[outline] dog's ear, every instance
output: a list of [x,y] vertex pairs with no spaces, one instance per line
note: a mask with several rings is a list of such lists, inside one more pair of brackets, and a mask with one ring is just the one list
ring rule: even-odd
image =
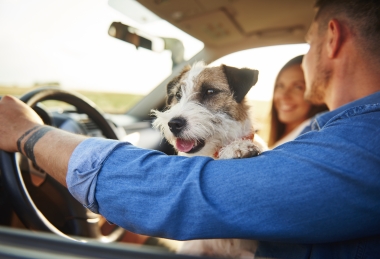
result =
[[253,86],[257,83],[259,71],[246,68],[242,68],[240,69],[233,67],[227,66],[223,64],[224,65],[221,65],[228,81],[229,86],[231,90],[234,94],[234,97],[237,102],[240,103],[251,88]]

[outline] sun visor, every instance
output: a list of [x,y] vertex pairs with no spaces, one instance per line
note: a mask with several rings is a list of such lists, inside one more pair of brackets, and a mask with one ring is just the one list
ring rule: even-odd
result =
[[217,11],[206,13],[192,18],[187,20],[184,20],[179,23],[179,27],[183,28],[183,29],[196,38],[201,38],[206,45],[216,46],[231,44],[242,39],[243,35],[239,31],[235,25],[228,16],[227,13],[221,10],[217,10]]

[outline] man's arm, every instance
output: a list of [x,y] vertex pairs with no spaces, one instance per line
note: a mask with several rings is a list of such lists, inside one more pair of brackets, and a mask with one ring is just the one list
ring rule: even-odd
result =
[[70,157],[73,151],[79,143],[86,137],[69,133],[52,127],[44,126],[40,117],[28,106],[18,99],[11,96],[4,96],[0,101],[0,149],[10,152],[15,152],[20,151],[33,161],[40,167],[47,172],[66,187],[66,174]]
[[[118,141],[102,139],[89,139],[81,143],[75,150],[69,164],[68,181],[69,189],[87,207],[105,216],[108,220],[133,232],[148,235],[179,239],[220,238],[243,238],[286,242],[313,243],[333,242],[375,235],[380,235],[380,173],[380,150],[374,147],[380,146],[380,141],[378,137],[379,109],[374,106],[368,106],[368,113],[362,113],[363,108],[351,110],[318,131],[312,131],[271,151],[265,152],[256,157],[245,159],[214,160],[208,157],[192,157],[168,156],[157,151],[141,149]],[[358,122],[349,116],[361,112]]]

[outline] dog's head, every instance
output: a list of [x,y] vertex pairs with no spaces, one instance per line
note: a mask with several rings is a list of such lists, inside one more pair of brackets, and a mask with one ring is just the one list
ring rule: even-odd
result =
[[152,113],[157,117],[152,126],[160,129],[163,133],[165,137],[175,148],[180,154],[188,156],[199,155],[212,156],[216,149],[222,147],[237,138],[244,136],[252,131],[252,127],[248,113],[248,107],[245,102],[244,98],[253,85],[255,85],[258,79],[258,71],[245,68],[240,69],[223,65],[216,67],[206,67],[203,62],[199,62],[187,67],[175,78],[167,85],[167,109],[165,112],[153,111]]

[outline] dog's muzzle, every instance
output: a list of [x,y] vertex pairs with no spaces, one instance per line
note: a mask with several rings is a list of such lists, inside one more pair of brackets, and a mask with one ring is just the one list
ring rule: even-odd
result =
[[179,136],[181,136],[181,132],[186,128],[187,124],[187,120],[181,117],[177,117],[172,119],[168,122],[168,125],[170,130],[173,134],[177,138],[175,142],[175,146],[178,151],[186,153],[195,153],[202,149],[205,145],[205,141],[203,140],[194,140],[184,139]]

